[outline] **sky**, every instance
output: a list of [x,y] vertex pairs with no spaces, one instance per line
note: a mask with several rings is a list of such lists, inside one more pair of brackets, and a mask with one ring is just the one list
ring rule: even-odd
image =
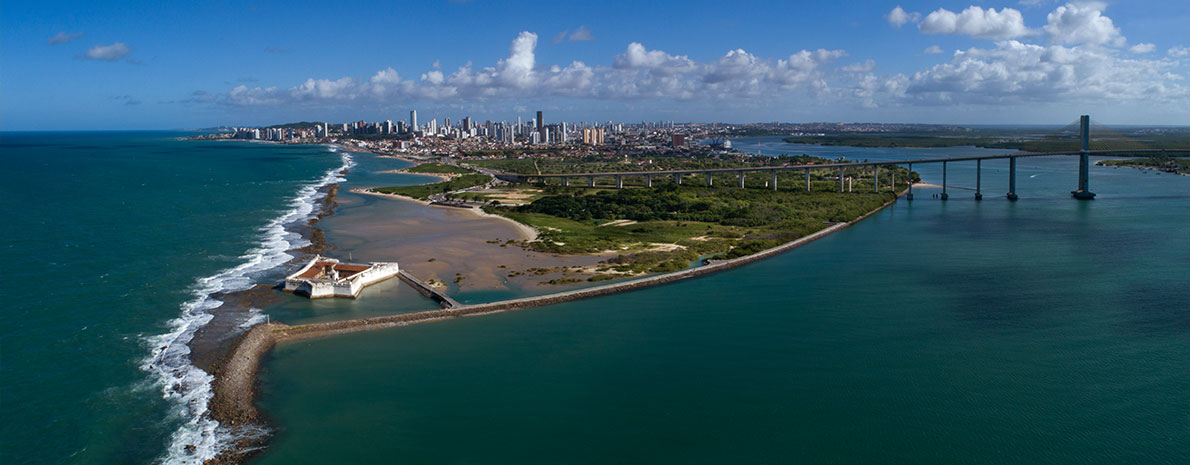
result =
[[534,2],[475,0],[396,2],[319,1],[137,2],[1,0],[0,5],[0,130],[172,129],[310,121],[401,120],[416,108],[421,122],[440,118],[510,121],[544,110],[547,121],[806,122],[907,122],[957,124],[1068,124],[1084,113],[1103,124],[1190,125],[1190,2],[1183,0],[1076,2],[1041,0],[975,1],[688,1]]

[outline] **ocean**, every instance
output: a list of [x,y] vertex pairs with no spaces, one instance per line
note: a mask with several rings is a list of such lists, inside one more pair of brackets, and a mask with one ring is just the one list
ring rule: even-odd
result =
[[[731,271],[663,286],[561,305],[280,345],[262,366],[260,406],[272,422],[272,443],[252,463],[764,463],[1065,464],[1190,462],[1190,281],[1190,178],[1121,168],[1092,167],[1093,202],[1071,200],[1075,177],[1073,158],[1023,160],[1018,163],[1017,202],[1005,201],[1007,161],[983,163],[985,201],[972,200],[974,163],[949,166],[950,201],[942,202],[927,188],[850,228],[785,254]],[[223,433],[193,419],[203,403],[205,376],[188,369],[180,342],[204,317],[211,292],[279,280],[286,251],[302,241],[278,226],[305,222],[322,186],[347,165],[346,186],[405,163],[319,147],[174,140],[183,133],[0,133],[2,187],[5,314],[0,345],[0,463],[183,463],[187,443],[214,452]],[[287,303],[263,311],[292,323],[422,309],[425,303],[398,285],[375,290],[401,302],[387,308],[376,298],[344,303]],[[860,149],[791,145],[775,137],[733,140],[739,150],[872,159],[987,153],[984,149]],[[345,205],[361,215],[373,201],[341,191]],[[926,182],[941,183],[940,165],[914,166]],[[383,177],[384,183],[418,182],[411,177]],[[353,253],[346,239],[334,256]]]
[[[213,293],[239,290],[280,279],[281,265],[293,257],[285,251],[305,244],[303,238],[285,228],[304,224],[313,212],[320,187],[340,179],[334,174],[352,163],[350,155],[320,146],[286,146],[240,142],[200,142],[176,140],[187,133],[151,132],[7,132],[0,135],[2,235],[0,280],[8,298],[3,306],[0,421],[0,463],[186,463],[185,457],[201,458],[213,455],[227,431],[199,418],[210,395],[208,374],[191,366],[186,342],[210,317]],[[256,312],[246,315],[245,325],[265,317]]]

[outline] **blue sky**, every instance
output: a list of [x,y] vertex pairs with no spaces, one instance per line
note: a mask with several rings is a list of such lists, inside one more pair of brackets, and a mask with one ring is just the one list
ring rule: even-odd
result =
[[801,2],[517,2],[476,0],[406,2],[209,2],[2,2],[0,12],[0,128],[8,130],[192,128],[226,124],[258,125],[301,120],[328,121],[402,119],[415,107],[422,118],[528,119],[536,109],[565,120],[786,121],[858,121],[992,124],[1065,124],[1086,112],[1102,123],[1190,125],[1190,1],[1072,2],[1037,0],[994,2],[917,1]]

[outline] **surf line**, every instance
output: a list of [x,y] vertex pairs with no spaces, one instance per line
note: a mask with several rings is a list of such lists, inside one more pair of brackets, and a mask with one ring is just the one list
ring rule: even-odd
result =
[[[665,284],[735,268],[789,251],[856,224],[895,203],[896,198],[849,222],[835,224],[819,231],[783,244],[747,256],[715,262],[704,266],[617,283],[538,296],[421,312],[292,326],[277,322],[257,324],[241,335],[223,360],[219,362],[215,375],[214,394],[219,409],[218,417],[227,422],[264,428],[255,405],[256,374],[262,358],[278,344],[283,342],[432,322],[461,317],[486,315],[590,298]],[[247,442],[240,450],[228,449],[220,458],[222,463],[240,463],[248,453],[259,449],[263,442]],[[906,189],[898,193],[897,199],[907,193]]]
[[[189,344],[197,332],[215,317],[211,312],[222,305],[213,295],[250,289],[255,283],[253,276],[273,270],[295,258],[288,252],[304,246],[301,235],[286,230],[286,226],[314,218],[318,200],[326,195],[322,191],[326,186],[346,180],[339,174],[355,164],[351,154],[334,146],[327,146],[329,151],[340,155],[341,164],[325,173],[321,178],[303,185],[287,203],[288,209],[260,228],[260,241],[242,256],[239,264],[209,276],[198,278],[190,290],[192,298],[181,305],[181,315],[167,322],[168,332],[144,338],[150,352],[139,367],[149,374],[149,380],[160,389],[163,397],[169,403],[170,417],[179,418],[184,422],[172,433],[168,447],[158,462],[166,464],[202,463],[217,456],[232,445],[240,436],[263,437],[268,432],[259,425],[225,425],[210,416],[209,405],[214,396],[212,384],[216,377],[191,364]],[[253,320],[260,309],[253,309],[249,318]]]

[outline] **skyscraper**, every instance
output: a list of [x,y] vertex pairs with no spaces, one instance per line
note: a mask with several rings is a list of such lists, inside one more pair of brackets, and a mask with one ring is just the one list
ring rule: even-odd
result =
[[417,118],[417,114],[416,110],[410,110],[410,121],[411,131],[417,131],[418,127]]
[[547,140],[546,137],[542,111],[537,111],[536,120],[536,129],[539,134],[540,140],[544,142]]

